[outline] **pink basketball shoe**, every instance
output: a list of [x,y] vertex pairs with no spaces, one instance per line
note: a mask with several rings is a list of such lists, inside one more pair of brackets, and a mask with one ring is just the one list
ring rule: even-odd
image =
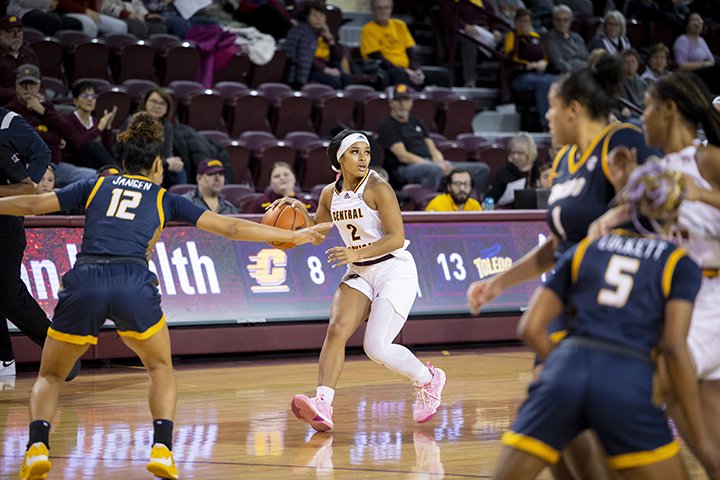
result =
[[319,432],[330,431],[333,427],[332,415],[333,411],[332,406],[328,404],[316,397],[312,398],[299,394],[293,397],[291,404],[291,409],[297,418],[310,424],[312,428]]
[[413,418],[418,423],[423,423],[427,422],[433,418],[441,404],[441,394],[446,383],[446,374],[442,369],[433,367],[428,361],[427,365],[433,376],[430,382],[422,387],[415,386],[417,395],[413,410]]

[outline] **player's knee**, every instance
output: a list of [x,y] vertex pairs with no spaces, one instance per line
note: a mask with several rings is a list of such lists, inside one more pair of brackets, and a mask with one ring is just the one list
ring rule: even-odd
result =
[[326,340],[332,342],[346,342],[353,333],[352,329],[348,327],[348,322],[345,322],[338,318],[331,319],[331,321],[326,332]]
[[378,342],[372,342],[366,340],[363,344],[363,348],[368,358],[377,363],[384,366],[385,350],[384,346]]

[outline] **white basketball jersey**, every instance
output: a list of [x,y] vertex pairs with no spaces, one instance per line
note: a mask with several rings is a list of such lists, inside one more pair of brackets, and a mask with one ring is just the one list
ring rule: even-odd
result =
[[[720,210],[702,202],[696,201],[683,201],[679,210],[679,224],[681,231],[687,231],[688,237],[682,244],[687,249],[690,256],[699,266],[706,268],[720,268]],[[712,189],[711,185],[701,176],[695,157],[697,150],[697,146],[689,146],[679,152],[668,154],[662,159],[662,163],[665,168],[682,172],[692,178],[703,188]]]
[[[367,205],[362,197],[371,175],[378,175],[371,169],[367,174],[353,191],[339,191],[334,187],[330,211],[332,220],[336,226],[346,246],[352,249],[358,249],[363,248],[377,241],[385,235],[378,211],[374,210]],[[404,251],[409,242],[405,241],[405,246],[392,253]]]

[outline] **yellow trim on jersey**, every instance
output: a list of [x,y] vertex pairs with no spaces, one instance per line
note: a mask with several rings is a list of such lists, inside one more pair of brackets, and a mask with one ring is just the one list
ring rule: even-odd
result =
[[609,457],[608,461],[611,467],[619,470],[640,467],[658,463],[669,459],[677,455],[680,449],[678,442],[674,440],[673,441],[654,450],[629,453]]
[[590,240],[587,236],[579,243],[573,255],[571,266],[571,281],[573,284],[577,282],[582,261],[584,257],[586,250],[590,244]]
[[48,336],[60,341],[76,345],[84,345],[89,344],[96,345],[98,341],[97,337],[90,335],[83,336],[65,333],[55,330],[50,326],[47,331],[47,336]]
[[555,345],[559,344],[567,335],[568,334],[567,330],[560,330],[549,334],[549,338],[551,343]]
[[140,175],[125,174],[121,176],[123,176],[127,178],[137,179],[146,181],[152,183],[154,183],[151,179],[146,176]]
[[638,127],[632,124],[626,123],[614,123],[615,127],[612,131],[608,133],[604,141],[603,146],[601,152],[601,164],[603,172],[608,180],[610,180],[609,168],[608,159],[608,153],[609,143],[614,133],[623,128],[629,128],[635,130],[639,133],[643,131]]
[[662,280],[662,286],[663,294],[666,299],[669,296],[675,268],[680,259],[687,255],[687,250],[680,248],[678,248],[670,254],[663,269]]
[[537,439],[510,431],[506,431],[503,435],[501,440],[502,444],[533,455],[550,464],[556,464],[560,457],[560,452],[547,444]]
[[558,152],[553,160],[553,161],[550,173],[550,186],[552,187],[553,180],[559,176],[558,169],[560,163],[562,159],[565,154],[573,145],[564,145]]
[[583,153],[579,161],[575,164],[575,155],[568,156],[568,170],[571,175],[574,175],[586,162],[599,143],[603,140],[610,130],[612,130],[619,123],[615,122],[612,122],[604,127],[602,131],[594,138],[587,149]]
[[159,225],[148,243],[148,246],[146,250],[146,259],[149,260],[152,252],[165,226],[165,219],[164,210],[162,204],[163,197],[166,192],[165,188],[160,188],[157,195],[156,202],[159,218]]
[[97,181],[90,194],[86,202],[85,209],[87,210],[91,202],[103,181],[104,181],[105,177],[100,177]]
[[146,340],[158,332],[165,324],[165,316],[164,313],[160,320],[155,324],[143,332],[129,331],[117,331],[120,336],[131,338],[138,340]]
[[365,174],[361,180],[358,184],[353,190],[354,193],[358,192],[357,191],[364,182],[368,179],[371,169],[368,168]]

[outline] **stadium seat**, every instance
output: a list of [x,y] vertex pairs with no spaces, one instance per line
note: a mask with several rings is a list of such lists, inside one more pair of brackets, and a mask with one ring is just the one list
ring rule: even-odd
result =
[[247,85],[243,83],[235,81],[221,81],[214,84],[213,89],[217,91],[224,100],[227,103],[237,96],[245,93],[249,91],[249,89]]
[[448,141],[438,146],[439,151],[442,153],[444,159],[453,162],[468,162],[468,153],[459,143],[455,142]]
[[254,184],[250,170],[249,171],[250,157],[251,153],[244,142],[240,140],[232,140],[224,144],[225,149],[231,162],[233,175],[232,179],[232,183],[246,185],[254,190]]
[[224,102],[218,93],[209,89],[191,92],[185,97],[181,103],[182,119],[184,119],[184,123],[199,131],[204,130],[226,130],[223,115]]
[[334,94],[337,91],[331,86],[319,83],[310,83],[303,86],[300,90],[303,94],[309,98],[314,102],[318,101],[327,94],[332,93]]
[[423,94],[415,95],[411,112],[411,116],[412,116],[420,120],[430,132],[438,132],[436,118],[437,110],[435,102],[430,98]]
[[508,161],[508,150],[499,146],[493,145],[480,150],[478,157],[478,160],[487,164],[491,170],[490,181],[491,183],[497,173]]
[[234,205],[239,208],[243,199],[250,195],[254,195],[255,191],[250,187],[246,185],[236,184],[226,184],[223,188],[221,193],[226,197],[228,201]]
[[433,198],[439,194],[431,189],[420,184],[407,184],[402,187],[401,191],[405,196],[411,200],[411,203],[404,205],[404,210],[422,210],[421,205],[426,205]]
[[469,161],[479,161],[479,152],[491,145],[490,143],[486,138],[469,133],[458,134],[456,139],[457,143],[464,148],[467,153]]
[[253,208],[258,200],[264,197],[264,193],[260,192],[256,192],[243,197],[240,201],[238,207],[240,213],[248,214],[249,213],[254,213]]
[[167,85],[176,80],[195,80],[200,60],[200,54],[196,47],[189,42],[183,42],[173,35],[165,34],[152,34],[150,38],[151,45],[155,51],[155,59],[156,73],[160,84]]
[[426,95],[436,103],[438,111],[438,131],[444,135],[447,139],[453,139],[462,133],[467,133],[472,131],[472,120],[475,114],[475,106],[473,101],[461,96],[456,95],[451,89],[442,87],[432,87],[426,90]]
[[390,115],[390,107],[388,99],[386,95],[377,93],[373,95],[368,95],[361,104],[361,110],[356,118],[356,124],[360,130],[377,132],[379,124],[382,120]]
[[268,117],[269,105],[268,99],[264,97],[261,93],[255,90],[250,90],[246,92],[236,95],[229,101],[225,101],[225,108],[227,127],[231,137],[236,138],[240,136],[243,132],[252,131],[270,131],[270,125]]
[[253,67],[251,74],[250,86],[256,88],[263,83],[274,82],[282,82],[286,66],[287,58],[286,54],[281,49],[277,49],[272,59],[265,65]]
[[94,84],[95,88],[98,93],[101,91],[110,89],[114,86],[111,82],[106,79],[94,77],[84,77],[76,79],[71,85],[71,89],[75,84],[82,82],[90,82]]
[[123,87],[113,87],[109,89],[98,90],[97,95],[97,99],[95,111],[95,116],[101,116],[107,109],[108,113],[113,107],[117,106],[117,112],[112,123],[112,128],[121,128],[131,111],[131,99]]
[[202,135],[207,139],[223,145],[227,142],[229,142],[230,138],[228,134],[224,131],[218,130],[202,130],[197,132]]
[[196,187],[197,189],[197,185],[193,184],[177,184],[177,185],[170,186],[169,191],[177,195],[182,195],[188,192],[195,190]]
[[354,102],[342,92],[338,92],[332,91],[327,93],[314,103],[313,108],[313,120],[316,132],[321,136],[325,137],[330,136],[333,131],[340,128],[354,128]]
[[27,26],[23,26],[22,31],[23,29],[23,43],[28,46],[35,42],[39,41],[45,38],[45,34],[41,31]]
[[136,111],[140,101],[147,91],[158,87],[157,83],[151,80],[139,79],[129,79],[122,82],[122,86],[127,92],[131,100],[131,111]]
[[240,82],[248,85],[251,71],[253,66],[247,54],[243,52],[237,52],[225,66],[214,72],[213,83],[227,81]]
[[265,131],[245,131],[240,135],[239,139],[244,142],[246,147],[253,153],[257,151],[265,145],[278,141],[272,133]]
[[270,119],[273,133],[279,138],[283,137],[289,132],[302,130],[305,131],[313,131],[313,126],[311,121],[312,107],[312,103],[310,99],[304,96],[299,92],[294,92],[288,85],[280,83],[270,82],[262,84],[258,89],[269,101],[271,106],[270,113]]
[[155,77],[154,72],[155,52],[150,45],[141,40],[133,43],[123,43],[115,48],[111,48],[111,69],[115,83],[121,83],[129,79],[138,79],[153,80]]
[[302,190],[309,191],[315,186],[321,184],[325,185],[335,181],[336,176],[336,172],[332,170],[330,162],[328,161],[326,151],[329,142],[325,141],[314,140],[306,144],[301,151],[298,152],[298,162],[296,169]]
[[63,49],[60,43],[54,39],[48,37],[34,41],[30,44],[30,48],[35,52],[38,58],[40,70],[43,76],[47,76],[57,78],[65,82],[65,77],[62,64],[63,56]]
[[319,140],[319,136],[314,132],[302,131],[295,131],[287,134],[284,139],[285,143],[292,148],[297,151],[301,151],[310,143]]
[[284,162],[288,164],[294,169],[296,158],[296,152],[282,141],[275,140],[262,146],[261,148],[253,152],[253,157],[251,161],[251,168],[256,190],[261,191],[269,185],[270,173],[273,165],[277,162]]
[[[101,40],[93,39],[86,41],[79,37],[66,48],[64,48],[64,65],[69,84],[73,85],[79,78],[92,77],[106,79],[110,78],[108,66],[110,53],[109,48]],[[68,38],[73,37],[68,34]]]
[[57,78],[48,76],[42,76],[42,88],[45,93],[46,97],[54,103],[58,103],[58,100],[62,101],[67,99],[67,88],[63,81]]

